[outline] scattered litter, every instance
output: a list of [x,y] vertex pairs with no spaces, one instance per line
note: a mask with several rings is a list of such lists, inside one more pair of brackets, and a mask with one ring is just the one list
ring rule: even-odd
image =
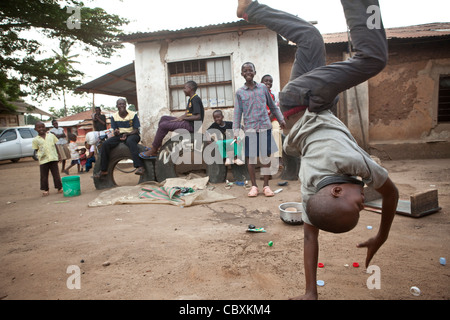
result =
[[324,284],[325,284],[323,280],[317,280],[317,285],[320,286],[324,286]]
[[445,267],[446,263],[446,258],[442,257],[440,257],[439,261],[441,265],[444,265]]
[[274,191],[275,194],[282,192],[284,190],[281,188]]
[[66,203],[71,201],[69,200],[65,200],[61,201],[56,201],[54,202],[55,204],[62,203]]
[[367,226],[368,231],[369,230],[372,230],[373,227],[371,226]]
[[351,265],[354,265],[352,266],[356,268],[359,267],[359,263],[358,262],[355,262]]
[[110,262],[109,261],[105,261],[102,265],[103,266],[109,266],[110,264]]
[[269,247],[272,247],[273,245],[273,241],[269,241],[268,244]]
[[237,181],[233,183],[237,185],[240,186],[245,186],[245,181]]
[[263,228],[251,228],[250,230],[250,228],[246,230],[249,232],[265,232],[267,231]]
[[229,180],[226,180],[225,189],[231,189],[231,188],[233,184],[234,183],[227,181]]
[[278,182],[278,186],[287,186],[288,185],[288,181],[284,181],[282,182]]
[[325,267],[324,266],[324,264],[322,263],[318,263],[318,267],[321,268]]
[[345,264],[344,267],[349,267],[349,264]]
[[124,219],[118,218],[116,218],[115,221],[122,221]]
[[415,296],[420,296],[421,292],[419,288],[415,286],[412,286],[410,289],[411,294]]

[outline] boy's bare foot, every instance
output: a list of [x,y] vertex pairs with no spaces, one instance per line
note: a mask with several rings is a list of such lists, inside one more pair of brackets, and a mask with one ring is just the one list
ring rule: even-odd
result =
[[244,15],[248,6],[251,4],[252,0],[238,0],[237,17],[242,18],[243,18]]

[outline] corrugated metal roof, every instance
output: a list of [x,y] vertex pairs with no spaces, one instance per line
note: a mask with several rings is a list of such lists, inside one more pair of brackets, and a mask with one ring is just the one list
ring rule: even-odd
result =
[[[402,27],[392,28],[386,28],[386,35],[388,40],[395,39],[410,39],[430,37],[442,37],[450,35],[450,22],[443,23],[434,23],[418,25]],[[323,34],[324,42],[327,44],[347,42],[348,38],[347,32],[342,32],[336,33]]]
[[[197,36],[208,34],[224,33],[230,31],[248,30],[265,28],[265,26],[253,24],[243,20],[238,21],[204,26],[173,30],[163,30],[152,32],[140,32],[126,35],[119,38],[124,42],[130,42],[153,41],[162,39],[179,38]],[[439,22],[426,24],[409,26],[392,28],[386,28],[387,39],[402,39],[428,37],[440,37],[450,35],[450,22]],[[338,33],[331,33],[323,34],[324,40],[326,44],[348,42],[347,32],[340,32]]]
[[162,39],[179,38],[196,36],[205,35],[244,30],[254,30],[267,28],[264,26],[250,23],[244,20],[239,20],[239,21],[210,25],[186,28],[175,30],[163,30],[152,32],[140,32],[122,36],[119,38],[123,42],[131,42],[154,41]]
[[[31,114],[38,114],[50,117],[53,117],[53,115],[47,112],[27,103],[22,100],[17,100],[19,101],[10,101],[8,102],[16,107],[15,113]],[[13,112],[12,111],[8,109],[1,103],[0,104],[0,112],[5,109],[7,113]]]

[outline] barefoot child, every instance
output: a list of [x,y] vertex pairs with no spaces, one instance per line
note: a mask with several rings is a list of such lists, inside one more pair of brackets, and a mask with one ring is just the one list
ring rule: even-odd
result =
[[378,0],[341,0],[347,22],[356,53],[350,60],[325,65],[325,49],[322,37],[316,28],[301,18],[269,7],[252,0],[238,0],[237,16],[250,22],[264,25],[297,45],[296,59],[292,68],[291,79],[279,95],[280,107],[287,120],[286,128],[290,130],[283,145],[286,153],[302,157],[299,175],[303,202],[304,240],[304,262],[306,285],[305,295],[300,299],[317,299],[316,275],[319,249],[318,240],[319,230],[337,233],[346,232],[354,228],[358,221],[360,212],[364,207],[363,183],[376,189],[382,196],[383,203],[379,231],[376,236],[357,246],[367,248],[366,267],[388,237],[398,201],[398,190],[390,179],[386,170],[373,161],[367,153],[359,147],[346,126],[330,112],[339,93],[373,77],[385,67],[387,60],[387,42],[384,29],[381,23],[379,28],[369,28],[367,22],[372,14],[368,7],[379,9]]
[[[236,95],[236,101],[234,115],[233,127],[235,139],[239,136],[240,125],[242,116],[244,121],[245,143],[245,155],[252,186],[248,194],[249,197],[256,197],[259,192],[256,181],[255,172],[256,158],[265,159],[262,163],[262,171],[269,171],[270,166],[270,162],[265,163],[270,155],[276,151],[276,145],[271,133],[272,125],[267,110],[267,105],[279,122],[281,127],[284,127],[285,122],[280,110],[275,104],[269,93],[269,91],[265,85],[257,83],[253,80],[256,73],[256,69],[253,63],[247,62],[242,65],[241,74],[246,81],[243,87],[237,90]],[[264,172],[264,177],[263,194],[268,197],[275,195],[269,186],[270,172]]]
[[45,125],[42,121],[35,124],[35,129],[39,134],[32,140],[32,148],[37,150],[37,156],[39,160],[40,168],[40,190],[43,190],[42,196],[49,196],[49,187],[48,176],[50,171],[53,177],[54,186],[58,191],[58,193],[63,193],[62,184],[58,168],[58,154],[55,146],[59,139],[53,134],[47,133]]
[[71,162],[70,166],[66,169],[63,171],[68,175],[69,175],[69,171],[73,166],[77,165],[78,173],[80,172],[80,154],[78,150],[78,146],[76,142],[77,138],[77,136],[73,134],[69,134],[69,139],[70,143],[69,144],[69,148],[71,155]]
[[87,161],[87,159],[86,148],[82,148],[80,149],[79,150],[79,157],[81,169],[80,168],[81,172],[85,172],[84,171]]

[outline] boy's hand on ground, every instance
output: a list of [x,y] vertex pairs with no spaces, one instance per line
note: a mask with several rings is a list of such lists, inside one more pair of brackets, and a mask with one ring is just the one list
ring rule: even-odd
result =
[[358,248],[367,248],[367,253],[366,260],[365,264],[366,268],[368,267],[370,262],[375,254],[385,241],[381,241],[378,237],[374,237],[362,243],[358,244],[357,245]]

